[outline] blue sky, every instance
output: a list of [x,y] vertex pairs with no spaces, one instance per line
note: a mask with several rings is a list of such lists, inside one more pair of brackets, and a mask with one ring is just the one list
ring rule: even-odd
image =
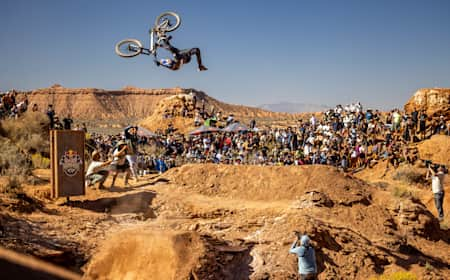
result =
[[[424,87],[450,87],[450,0],[309,0],[287,0],[283,1],[237,0],[218,1],[210,0],[148,0],[144,1],[86,0],[2,0],[0,12],[0,91],[15,88],[24,90],[51,86],[56,83],[69,87],[89,87],[116,89],[129,85],[146,88],[165,88],[177,86],[202,90],[213,97],[226,102],[254,106],[266,103],[291,102],[332,105],[359,101],[368,106],[385,109],[402,106],[417,89]],[[127,59],[117,56],[114,51],[115,43],[125,38],[136,38],[149,46],[148,31],[157,15],[168,10],[178,12],[182,18],[182,26],[173,33],[172,43],[180,48],[199,47],[202,51],[204,63],[210,70],[203,72],[197,72],[195,63],[190,63],[177,72],[155,66],[148,55]]]

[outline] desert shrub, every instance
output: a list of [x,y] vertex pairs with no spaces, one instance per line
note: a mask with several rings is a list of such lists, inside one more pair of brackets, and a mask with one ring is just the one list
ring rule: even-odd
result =
[[416,275],[411,272],[403,271],[398,271],[400,272],[396,272],[385,275],[382,275],[378,277],[372,277],[371,280],[417,280],[417,279]]
[[7,176],[14,176],[25,177],[31,173],[31,163],[26,154],[25,154],[16,146],[8,139],[4,138],[0,138],[0,147],[1,145],[0,154],[0,175]]
[[36,153],[31,156],[31,159],[33,168],[38,168],[45,169],[50,168],[50,159],[41,155],[42,154]]
[[[43,158],[38,158],[43,154],[49,154],[48,118],[45,114],[36,112],[27,112],[18,119],[9,119],[5,120],[0,123],[0,175],[16,178],[20,182],[24,182],[31,173],[32,163],[36,163],[38,167],[44,167],[48,168],[50,162]],[[39,156],[34,156],[34,161],[30,154],[39,154]]]
[[37,112],[26,112],[23,116],[18,119],[9,119],[2,121],[0,130],[3,136],[9,139],[21,150],[28,153],[49,153],[48,118],[45,114]]
[[16,176],[9,176],[6,185],[2,185],[0,189],[0,192],[4,193],[13,194],[17,194],[22,192],[22,187],[21,180]]
[[409,184],[414,184],[425,183],[424,174],[409,166],[401,168],[399,168],[393,175],[393,179],[405,182]]
[[392,191],[393,196],[399,198],[407,198],[416,199],[416,194],[417,193],[413,192],[405,187],[395,186]]

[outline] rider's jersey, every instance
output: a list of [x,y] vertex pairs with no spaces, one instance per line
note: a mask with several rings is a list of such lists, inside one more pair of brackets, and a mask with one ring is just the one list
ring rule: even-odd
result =
[[171,68],[173,66],[174,62],[173,60],[169,59],[161,59],[160,63],[165,66]]

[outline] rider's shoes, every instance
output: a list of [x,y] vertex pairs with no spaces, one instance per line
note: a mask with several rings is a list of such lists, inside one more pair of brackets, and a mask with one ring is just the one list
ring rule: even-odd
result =
[[201,65],[198,67],[198,71],[205,71],[209,69],[205,67],[206,66]]
[[158,61],[156,60],[154,61],[157,66],[160,66],[162,64]]

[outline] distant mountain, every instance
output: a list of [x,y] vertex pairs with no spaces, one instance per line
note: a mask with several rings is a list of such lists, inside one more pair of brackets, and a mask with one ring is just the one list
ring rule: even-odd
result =
[[326,110],[332,107],[330,107],[326,105],[310,104],[299,103],[283,102],[279,102],[281,103],[271,104],[264,104],[257,107],[274,112],[298,113],[317,112],[321,112]]

